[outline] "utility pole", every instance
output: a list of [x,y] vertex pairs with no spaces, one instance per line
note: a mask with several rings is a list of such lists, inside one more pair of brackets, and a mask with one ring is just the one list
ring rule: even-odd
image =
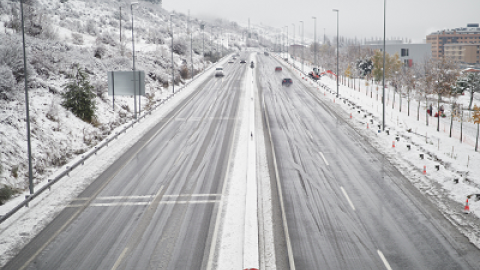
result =
[[311,17],[313,18],[315,23],[314,24],[314,66],[317,67],[317,44],[316,40],[317,42],[316,35],[316,17]]

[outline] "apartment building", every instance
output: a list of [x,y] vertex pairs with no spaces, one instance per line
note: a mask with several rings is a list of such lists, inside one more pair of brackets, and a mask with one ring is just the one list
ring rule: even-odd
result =
[[445,57],[448,57],[458,62],[471,65],[476,65],[480,64],[480,43],[475,44],[444,44],[444,53]]
[[[449,54],[455,53],[455,57],[459,57],[458,53],[463,52],[462,56],[463,58],[466,54],[470,54],[474,49],[474,46],[471,46],[471,44],[480,44],[480,28],[478,23],[472,23],[467,25],[467,27],[444,30],[438,31],[427,35],[426,40],[427,43],[431,44],[432,57],[438,59],[444,57],[446,50],[450,53]],[[463,49],[458,48],[458,45],[465,45]],[[450,46],[450,44],[457,44],[457,46]],[[472,61],[469,57],[467,61]],[[448,44],[447,48],[444,47]],[[474,63],[479,63],[475,61]],[[476,56],[473,57],[476,59]]]

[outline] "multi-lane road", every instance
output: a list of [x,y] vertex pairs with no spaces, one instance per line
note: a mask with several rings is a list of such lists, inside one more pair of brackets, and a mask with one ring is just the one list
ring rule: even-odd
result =
[[[335,109],[313,88],[308,88],[285,67],[281,73],[273,71],[280,62],[263,54],[256,56],[256,88],[257,116],[262,118],[260,129],[265,131],[265,143],[272,186],[273,222],[274,238],[276,269],[479,269],[480,252],[452,227],[429,201],[359,134],[337,115]],[[235,63],[224,65],[226,77],[220,78],[211,77],[206,80],[132,147],[62,211],[52,222],[9,262],[4,269],[215,269],[213,244],[218,230],[219,206],[223,199],[235,138],[234,134],[238,124],[240,100],[245,93],[245,72],[251,69],[237,59]],[[282,87],[281,80],[288,76],[295,82],[289,87]]]
[[210,247],[219,205],[229,163],[240,96],[243,94],[246,65],[241,65],[237,63],[225,66],[226,77],[209,78],[185,100],[165,117],[82,193],[49,225],[3,268],[5,269],[204,269],[211,259]]
[[[286,244],[291,246],[292,254],[277,255],[279,262],[301,270],[314,269],[476,269],[480,267],[480,252],[462,236],[442,217],[437,209],[419,192],[379,153],[359,134],[335,113],[330,101],[324,100],[316,87],[310,88],[299,80],[286,68],[281,72],[274,72],[279,63],[271,57],[259,57],[258,87],[265,104],[266,119],[270,128],[285,211],[287,236]],[[284,77],[290,77],[295,81],[291,87],[282,87],[281,82]],[[276,175],[273,169],[271,175]]]

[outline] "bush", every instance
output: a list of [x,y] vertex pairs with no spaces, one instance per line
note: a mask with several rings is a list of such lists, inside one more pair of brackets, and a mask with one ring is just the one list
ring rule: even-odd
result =
[[77,45],[83,45],[84,43],[84,39],[82,34],[73,32],[72,35],[72,42]]
[[85,26],[85,31],[90,34],[92,35],[96,35],[97,34],[97,30],[96,23],[94,20],[88,20]]
[[6,100],[8,100],[12,98],[12,94],[15,84],[15,79],[12,73],[12,71],[8,66],[4,65],[0,65],[0,98]]
[[94,50],[94,57],[101,59],[106,54],[107,50],[107,48],[103,45],[101,44],[97,46],[96,47]]
[[185,64],[181,66],[180,73],[181,78],[184,79],[184,80],[189,78],[190,76],[190,71],[187,66],[186,64]]
[[11,198],[14,194],[18,193],[18,191],[8,186],[3,186],[5,187],[0,188],[0,205],[2,205]]
[[63,99],[62,106],[71,111],[75,115],[81,119],[86,122],[91,123],[95,116],[95,99],[96,95],[93,91],[93,86],[91,86],[88,80],[88,75],[82,69],[78,68],[76,73],[71,81],[64,86],[65,91],[62,95]]
[[[25,75],[23,59],[23,55],[22,46],[18,46],[18,44],[22,44],[22,40],[18,37],[8,36],[2,36],[2,45],[0,45],[0,66],[7,66],[10,68],[13,75],[17,83],[23,80]],[[27,63],[27,68],[29,71],[30,75],[32,75],[31,71],[31,67],[29,63]]]

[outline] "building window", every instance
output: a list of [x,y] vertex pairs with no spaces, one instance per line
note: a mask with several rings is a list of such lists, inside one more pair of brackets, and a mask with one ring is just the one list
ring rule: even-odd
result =
[[401,51],[401,57],[404,57],[409,56],[409,49],[406,49],[402,48]]

